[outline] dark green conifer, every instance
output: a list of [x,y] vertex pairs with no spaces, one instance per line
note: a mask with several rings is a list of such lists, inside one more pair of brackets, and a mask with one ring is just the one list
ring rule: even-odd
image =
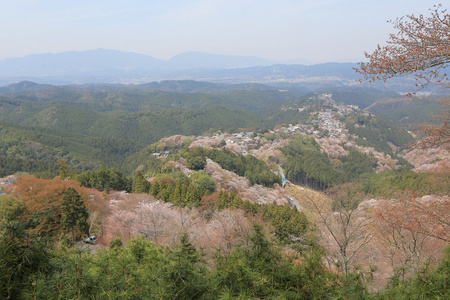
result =
[[72,237],[72,242],[74,242],[74,227],[77,226],[83,233],[88,234],[89,228],[87,221],[89,215],[86,207],[81,196],[75,189],[70,187],[64,192],[63,197],[61,203],[61,210],[63,214],[61,218],[61,224],[66,228],[71,229]]
[[134,177],[133,185],[133,189],[132,189],[134,193],[148,193],[150,189],[150,184],[139,170]]

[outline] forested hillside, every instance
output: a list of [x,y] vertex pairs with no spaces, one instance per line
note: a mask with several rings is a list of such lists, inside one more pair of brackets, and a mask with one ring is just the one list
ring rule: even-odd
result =
[[[129,173],[141,163],[134,159],[127,158],[137,156],[139,151],[165,137],[180,134],[187,136],[220,131],[236,131],[240,128],[252,128],[257,131],[264,132],[279,124],[302,122],[306,124],[314,119],[314,113],[322,110],[322,106],[343,97],[354,103],[358,99],[370,99],[374,101],[387,93],[381,91],[362,89],[352,89],[325,95],[331,95],[330,99],[317,94],[309,94],[296,99],[299,92],[294,89],[279,91],[274,87],[255,84],[226,85],[187,81],[167,81],[163,82],[129,86],[117,85],[65,86],[37,85],[31,82],[24,82],[2,88],[0,100],[0,120],[3,124],[2,165],[2,175],[11,174],[17,171],[39,172],[40,176],[50,176],[55,174],[55,169],[49,173],[42,170],[48,164],[52,165],[64,158],[71,166],[80,171],[103,165],[116,168]],[[394,155],[386,142],[401,146],[412,139],[393,124],[371,117],[370,122],[355,113],[355,117],[347,117],[346,125],[351,132],[361,136],[355,141],[362,146],[374,146],[377,150]]]
[[377,101],[365,109],[368,110],[367,111],[407,126],[413,130],[417,130],[418,124],[428,122],[436,122],[436,119],[431,116],[438,114],[442,107],[439,103],[432,99],[428,100],[420,99],[412,99],[408,97],[389,97]]

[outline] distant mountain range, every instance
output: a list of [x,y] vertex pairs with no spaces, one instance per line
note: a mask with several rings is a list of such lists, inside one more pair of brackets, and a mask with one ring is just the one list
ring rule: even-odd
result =
[[35,54],[23,57],[0,60],[0,86],[26,80],[43,83],[60,84],[87,83],[140,83],[164,80],[197,80],[217,82],[239,83],[246,82],[273,82],[287,79],[289,80],[314,76],[323,77],[338,77],[342,80],[352,80],[357,77],[352,69],[356,64],[325,64],[309,66],[283,64],[283,62],[254,57],[234,56],[192,52],[183,53],[166,60],[157,59],[147,55],[103,49],[84,51],[73,51],[54,54]]
[[[294,61],[286,62],[275,61],[256,57],[233,56],[193,52],[182,53],[167,60],[157,59],[148,55],[103,49],[84,51],[73,51],[54,54],[35,54],[23,57],[0,60],[0,87],[23,81],[30,81],[45,84],[61,85],[103,83],[110,84],[138,84],[169,80],[184,81],[188,80],[205,82],[234,84],[257,83],[275,86],[280,89],[295,88],[307,91],[317,91],[323,89],[360,85],[356,80],[359,75],[352,69],[359,66],[355,63],[326,63],[313,65],[289,64]],[[398,92],[409,92],[415,89],[414,80],[396,79],[386,83],[380,82],[361,85],[386,90],[392,90]]]
[[35,54],[22,57],[5,59],[0,61],[0,76],[52,76],[75,72],[80,74],[94,72],[104,72],[113,71],[118,74],[125,74],[131,71],[138,72],[146,72],[150,71],[155,73],[173,71],[196,69],[215,69],[242,68],[254,66],[263,66],[276,64],[281,62],[255,57],[231,56],[194,52],[182,53],[166,61],[154,58],[150,56],[136,53],[102,49],[82,51],[73,51],[54,54]]

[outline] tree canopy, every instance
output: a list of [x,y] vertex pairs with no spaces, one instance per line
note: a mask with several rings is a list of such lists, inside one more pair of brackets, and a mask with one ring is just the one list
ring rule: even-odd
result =
[[73,188],[69,187],[64,193],[62,197],[61,206],[61,210],[63,213],[61,220],[62,225],[67,228],[71,229],[72,233],[72,243],[74,240],[74,227],[78,226],[83,233],[88,233],[89,229],[87,222],[89,215],[86,207],[80,194]]
[[[439,84],[446,88],[449,88],[449,77],[445,71],[450,62],[450,14],[440,5],[436,5],[431,11],[431,16],[418,15],[407,15],[392,21],[394,28],[398,30],[396,34],[391,34],[386,46],[380,46],[371,54],[365,53],[366,58],[370,60],[366,63],[362,62],[356,72],[362,74],[365,80],[373,81],[378,80],[385,80],[396,77],[411,75],[415,77],[417,87],[421,89],[428,85]],[[421,130],[429,136],[418,144],[422,146],[439,146],[450,147],[450,99],[441,100],[443,106],[441,115],[437,116],[440,125],[424,124]]]
[[414,14],[405,16],[397,19],[391,22],[398,31],[396,34],[390,34],[389,39],[386,46],[380,46],[371,54],[365,52],[365,56],[370,60],[366,63],[362,62],[356,71],[364,76],[365,79],[373,81],[381,79],[385,80],[390,78],[413,74],[418,82],[418,86],[424,86],[430,83],[438,83],[447,84],[448,80],[448,75],[443,71],[450,62],[450,16],[441,5],[436,5],[434,9],[430,9],[432,15],[427,17],[423,15],[415,16]]

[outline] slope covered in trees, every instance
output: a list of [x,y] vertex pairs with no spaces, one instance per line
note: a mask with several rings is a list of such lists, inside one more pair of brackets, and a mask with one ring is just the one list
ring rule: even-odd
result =
[[[115,168],[129,175],[142,162],[135,158],[142,157],[144,149],[162,138],[176,134],[191,135],[200,135],[206,132],[225,131],[233,131],[239,128],[252,128],[260,132],[266,132],[278,124],[305,122],[311,122],[314,117],[311,113],[321,110],[326,102],[315,94],[311,94],[293,101],[300,93],[292,89],[281,91],[273,87],[254,84],[229,85],[205,83],[190,81],[168,81],[132,86],[111,85],[73,86],[42,86],[30,83],[23,83],[5,90],[4,95],[0,99],[0,119],[9,132],[14,131],[14,138],[3,133],[3,174],[10,174],[16,171],[39,171],[41,176],[51,177],[50,173],[44,174],[42,169],[63,158],[79,171],[96,168],[103,164],[108,168]],[[361,134],[358,144],[374,146],[385,152],[390,151],[386,140],[398,146],[409,138],[393,124],[385,124],[373,118],[370,124],[359,124],[360,128],[356,129],[349,125],[350,129]],[[336,97],[344,99],[377,99],[387,93],[379,91],[366,89],[336,90]],[[396,141],[401,135],[403,140]],[[355,123],[357,118],[349,121]]]
[[436,102],[423,99],[411,99],[408,97],[397,97],[395,98],[389,98],[383,99],[374,103],[365,109],[370,112],[400,124],[407,125],[410,130],[417,131],[419,123],[429,122],[435,123],[437,120],[429,116],[431,116],[438,113],[442,107]]
[[207,157],[221,165],[225,169],[233,172],[240,176],[245,177],[249,180],[251,184],[260,184],[267,187],[271,187],[276,183],[281,184],[281,178],[272,172],[264,162],[250,155],[248,156],[237,155],[229,150],[218,150],[216,149],[210,150],[203,148],[189,148],[181,154],[189,161],[187,162],[200,158],[204,160]]
[[0,150],[0,156],[2,160],[2,175],[11,175],[17,171],[30,172],[46,177],[52,177],[56,175],[56,163],[63,158],[78,170],[91,169],[102,164],[118,168],[123,168],[122,159],[132,153],[136,152],[140,146],[138,142],[125,139],[120,139],[100,138],[78,134],[40,128],[21,127],[3,123],[0,127],[0,135],[2,142]]
[[[233,298],[275,298],[299,299],[312,298],[331,299],[337,296],[352,299],[389,299],[395,297],[420,298],[448,297],[446,286],[449,274],[448,251],[438,264],[407,277],[395,276],[386,289],[369,292],[367,285],[370,281],[371,273],[351,272],[345,276],[329,269],[325,263],[323,250],[306,234],[290,248],[271,237],[266,223],[249,224],[244,221],[249,215],[241,214],[233,215],[225,206],[240,208],[251,214],[256,210],[263,220],[269,220],[275,226],[275,237],[291,237],[290,232],[297,230],[304,234],[307,224],[301,214],[285,206],[270,205],[255,206],[239,201],[234,195],[222,193],[217,196],[217,203],[224,212],[214,212],[213,217],[199,214],[192,210],[174,208],[141,198],[136,207],[130,206],[131,199],[116,200],[113,207],[128,205],[131,211],[118,213],[116,223],[124,222],[122,226],[114,229],[116,234],[132,225],[137,225],[148,234],[125,239],[113,238],[101,250],[93,251],[71,248],[64,237],[55,249],[45,236],[30,235],[23,228],[30,225],[19,222],[11,213],[4,221],[0,234],[0,248],[2,272],[0,284],[0,295],[6,299],[34,297],[42,299],[50,299],[60,297],[110,297],[125,298],[129,297],[158,298],[188,297],[214,299],[226,296]],[[219,236],[208,235],[209,248],[200,248],[198,237],[207,234],[215,227],[225,227]],[[169,217],[172,234],[166,238],[173,241],[170,247],[162,245],[164,220]],[[47,189],[39,188],[38,194],[33,192],[22,199],[27,202],[47,198],[40,193],[53,194]],[[20,216],[22,210],[19,205],[7,207]],[[139,217],[144,217],[147,222],[132,224]],[[220,236],[223,247],[213,248]],[[91,217],[96,216],[98,211],[90,207]],[[74,183],[60,181],[61,185],[69,186]],[[232,221],[238,222],[236,227],[228,227]],[[58,189],[61,196],[65,189]],[[209,218],[205,223],[203,215]],[[291,219],[291,215],[301,218]],[[201,235],[194,231],[201,230]]]
[[414,141],[413,137],[404,129],[388,120],[379,117],[375,118],[372,116],[357,116],[356,119],[347,118],[345,125],[349,133],[357,135],[359,138],[356,143],[369,145],[382,152],[390,154],[393,154],[393,150],[388,143],[392,143],[395,147],[405,147]]
[[[358,179],[359,175],[374,173],[374,163],[371,158],[364,154],[355,150],[351,150],[347,155],[338,157],[333,164],[325,152],[321,151],[320,147],[315,140],[301,136],[286,146],[280,149],[287,158],[284,167],[286,178],[295,183],[306,185],[319,190],[323,190],[333,186]],[[335,163],[339,159],[339,164]]]

